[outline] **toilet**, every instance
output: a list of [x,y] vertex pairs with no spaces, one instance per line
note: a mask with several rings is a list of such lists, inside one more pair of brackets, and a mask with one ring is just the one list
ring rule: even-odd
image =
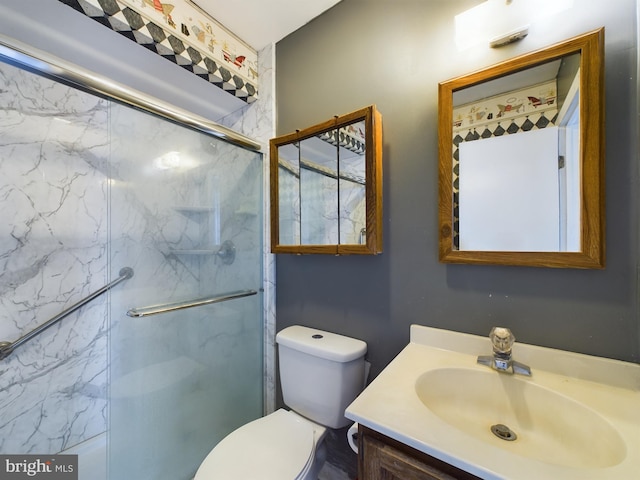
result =
[[342,428],[352,423],[344,417],[345,408],[362,392],[365,381],[365,354],[368,346],[363,341],[336,334],[302,326],[291,326],[280,331],[276,337],[279,355],[279,370],[284,402],[291,410],[282,409],[244,425],[228,435],[211,451],[199,467],[193,480],[316,480],[326,457],[323,440],[328,428]]

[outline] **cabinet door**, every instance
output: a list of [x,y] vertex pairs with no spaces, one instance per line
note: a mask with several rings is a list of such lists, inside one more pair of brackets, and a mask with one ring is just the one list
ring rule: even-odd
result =
[[455,478],[415,458],[410,456],[391,446],[383,443],[369,436],[364,436],[363,441],[364,451],[360,454],[364,455],[362,478],[361,480],[456,480]]

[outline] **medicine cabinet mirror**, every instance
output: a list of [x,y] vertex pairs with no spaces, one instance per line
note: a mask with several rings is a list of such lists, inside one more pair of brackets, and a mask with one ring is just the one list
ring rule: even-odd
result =
[[276,253],[315,254],[377,254],[382,252],[382,117],[373,105],[354,112],[333,118],[323,123],[272,139],[270,145],[271,252]]
[[439,259],[445,263],[493,264],[575,268],[604,268],[605,247],[604,178],[604,77],[603,54],[604,30],[599,29],[557,44],[439,84]]

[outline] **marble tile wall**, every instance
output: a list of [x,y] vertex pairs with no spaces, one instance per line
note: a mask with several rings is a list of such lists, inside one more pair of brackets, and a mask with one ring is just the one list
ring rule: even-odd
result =
[[[57,452],[107,430],[109,375],[126,375],[124,370],[109,372],[109,362],[121,359],[122,351],[108,351],[109,328],[123,320],[124,307],[147,305],[190,295],[263,287],[260,266],[265,253],[260,247],[263,214],[250,210],[261,190],[261,160],[245,161],[248,167],[218,176],[209,172],[235,164],[249,152],[199,138],[195,158],[209,158],[210,164],[193,167],[188,175],[167,176],[165,167],[175,161],[165,148],[167,140],[194,144],[193,133],[183,134],[177,126],[164,122],[144,133],[137,121],[142,114],[121,107],[111,108],[108,102],[0,63],[0,100],[4,107],[0,114],[0,230],[0,340],[13,341],[109,281],[123,265],[135,268],[136,275],[29,342],[0,363],[0,453]],[[176,210],[182,205],[198,205],[202,199],[190,196],[196,189],[188,187],[195,177],[208,199],[228,213],[209,220],[206,227]],[[211,256],[204,260],[178,254],[174,250],[193,250],[214,245],[219,239],[235,241],[237,257],[232,269]],[[137,140],[123,145],[111,140],[120,127]],[[249,280],[240,278],[244,265],[252,268]],[[272,305],[265,291],[264,311],[270,311]],[[152,330],[142,336],[158,338],[161,332]],[[149,365],[133,363],[127,369]],[[142,160],[155,160],[155,166]],[[236,195],[225,197],[225,190]],[[154,289],[143,288],[153,282]]]
[[219,120],[224,125],[244,134],[261,143],[263,158],[263,203],[264,207],[263,224],[263,267],[264,309],[263,316],[264,322],[265,414],[272,413],[276,407],[276,352],[275,341],[276,329],[275,294],[276,290],[275,277],[275,256],[270,253],[270,218],[269,211],[270,205],[269,196],[270,186],[269,163],[269,140],[275,136],[275,44],[264,47],[258,54],[258,60],[260,85],[260,97],[256,102],[233,113]]
[[[262,315],[261,295],[143,318],[131,318],[124,314],[129,308],[198,299],[248,289],[258,291],[262,288],[261,269],[261,185],[262,163],[259,155],[124,107],[111,108],[111,163],[112,167],[110,245],[114,269],[126,263],[137,271],[126,288],[112,294],[110,342],[110,465],[113,478],[146,478],[161,479],[191,478],[199,464],[214,445],[235,428],[262,415]],[[235,259],[231,264],[215,253],[226,240],[234,243]],[[173,454],[157,458],[139,453],[153,451]]]
[[[13,341],[107,283],[107,137],[108,105],[106,101],[41,78],[1,63],[0,68],[0,101],[3,107],[0,113],[0,266],[0,339]],[[5,453],[41,453],[56,452],[105,430],[107,402],[107,304],[104,295],[30,341],[0,363],[0,452]]]

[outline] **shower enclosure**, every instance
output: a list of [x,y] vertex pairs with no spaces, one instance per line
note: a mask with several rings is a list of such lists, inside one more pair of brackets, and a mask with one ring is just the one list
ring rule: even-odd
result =
[[[22,338],[51,318],[108,284],[111,288],[23,342],[0,361],[0,454],[53,454],[107,432],[108,446],[104,460],[110,479],[189,480],[210,449],[230,431],[263,414],[262,227],[262,156],[241,137],[236,141],[227,130],[211,131],[187,115],[157,115],[141,104],[126,105],[121,94],[116,102],[104,93],[65,85],[79,82],[38,75],[24,69],[38,69],[39,62],[23,64],[3,52],[0,77],[0,342]],[[97,478],[80,461],[80,480]]]

